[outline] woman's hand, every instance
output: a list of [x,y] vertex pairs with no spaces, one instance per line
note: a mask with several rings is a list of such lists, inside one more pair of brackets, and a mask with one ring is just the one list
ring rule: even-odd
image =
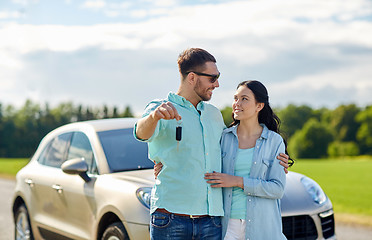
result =
[[212,188],[221,187],[237,187],[244,188],[244,184],[243,179],[242,177],[230,175],[228,174],[214,172],[212,173],[206,173],[204,178],[206,179],[210,179],[206,182],[209,183],[210,183]]
[[155,163],[154,168],[154,175],[156,180],[158,175],[162,169],[163,166],[161,162],[157,163],[153,162]]

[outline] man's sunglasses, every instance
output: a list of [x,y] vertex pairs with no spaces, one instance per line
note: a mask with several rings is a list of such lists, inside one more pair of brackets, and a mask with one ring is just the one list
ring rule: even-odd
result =
[[200,76],[205,76],[210,77],[210,82],[213,83],[217,81],[220,76],[220,73],[219,73],[216,75],[209,74],[192,71],[190,71],[185,73],[188,74],[192,72],[193,73]]

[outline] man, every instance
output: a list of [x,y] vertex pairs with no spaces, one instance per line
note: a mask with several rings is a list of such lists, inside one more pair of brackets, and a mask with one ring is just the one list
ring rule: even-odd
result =
[[[150,159],[163,164],[162,171],[158,174],[152,194],[151,201],[151,218],[150,235],[153,240],[162,239],[221,239],[221,216],[223,216],[223,205],[221,188],[212,188],[204,179],[204,174],[208,172],[221,172],[221,160],[220,139],[222,132],[225,127],[220,111],[212,105],[205,102],[210,100],[214,89],[220,86],[218,79],[220,75],[217,67],[215,58],[205,50],[197,48],[192,48],[186,50],[179,55],[178,62],[181,82],[177,93],[169,93],[167,99],[153,101],[148,104],[142,118],[137,122],[134,132],[135,137],[139,140],[148,142]],[[181,127],[182,133],[180,134],[176,127]]]

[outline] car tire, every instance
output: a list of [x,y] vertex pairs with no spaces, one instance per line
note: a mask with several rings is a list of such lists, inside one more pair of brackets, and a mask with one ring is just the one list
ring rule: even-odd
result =
[[30,222],[28,211],[25,205],[23,204],[18,207],[18,208],[15,214],[15,239],[26,240],[32,240],[34,239]]
[[129,238],[123,225],[121,222],[115,222],[107,227],[107,228],[104,232],[102,238],[102,240],[129,240]]

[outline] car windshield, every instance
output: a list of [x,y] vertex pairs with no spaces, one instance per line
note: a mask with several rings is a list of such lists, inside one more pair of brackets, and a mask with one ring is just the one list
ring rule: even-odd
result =
[[97,133],[101,142],[104,151],[108,162],[109,167],[111,172],[117,172],[134,170],[143,169],[151,169],[154,165],[152,161],[148,159],[148,150],[147,143],[137,141],[133,135],[133,128],[129,129],[122,129],[106,131],[99,132]]

